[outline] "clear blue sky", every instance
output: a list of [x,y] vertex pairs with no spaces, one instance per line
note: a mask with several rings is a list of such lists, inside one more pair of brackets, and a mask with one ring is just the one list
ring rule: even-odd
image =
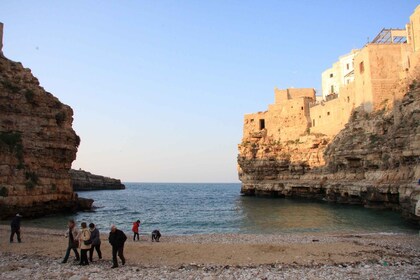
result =
[[265,110],[273,100],[273,87],[320,87],[321,72],[327,68],[341,55],[366,43],[368,37],[372,39],[383,27],[404,27],[419,1],[412,0],[352,1],[102,1],[35,1],[1,0],[0,5],[0,21],[5,24],[4,53],[10,59],[21,62],[31,69],[44,87],[74,109],[74,128],[83,140],[73,167],[130,181],[169,182],[237,182],[236,164],[237,144],[241,142],[243,114]]

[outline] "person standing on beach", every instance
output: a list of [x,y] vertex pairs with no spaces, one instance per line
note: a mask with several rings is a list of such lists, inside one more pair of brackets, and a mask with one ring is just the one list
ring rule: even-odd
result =
[[89,227],[91,234],[91,238],[92,242],[90,251],[89,252],[89,258],[91,263],[93,260],[93,256],[94,250],[95,248],[99,258],[100,259],[102,259],[102,255],[100,247],[101,243],[99,230],[95,227],[95,224],[91,223],[90,222]]
[[113,266],[110,268],[114,268],[118,267],[118,262],[117,257],[117,253],[122,262],[122,266],[123,264],[124,266],[126,261],[123,253],[124,249],[124,244],[127,239],[127,238],[124,232],[118,229],[117,229],[115,225],[111,225],[111,231],[109,235],[109,242],[112,246],[112,250]]
[[139,234],[140,220],[137,220],[137,221],[133,223],[133,225],[132,230],[134,234],[133,239],[134,242],[136,240],[136,236],[138,241],[139,241]]
[[22,217],[19,213],[12,219],[11,224],[11,230],[10,239],[10,243],[13,243],[14,239],[14,235],[16,234],[17,235],[17,239],[18,243],[21,243],[20,227],[21,221],[21,217]]
[[76,226],[75,227],[75,222],[72,218],[68,223],[68,229],[65,236],[68,238],[68,245],[64,259],[63,259],[62,263],[66,263],[70,255],[71,250],[73,250],[76,258],[75,261],[79,261],[80,257],[77,249],[79,246],[78,239],[79,232]]
[[81,256],[79,265],[86,266],[84,265],[89,265],[87,253],[91,248],[92,241],[91,240],[91,233],[87,226],[86,222],[82,222],[81,225],[81,231],[79,234],[79,246],[81,250],[80,256],[81,254]]

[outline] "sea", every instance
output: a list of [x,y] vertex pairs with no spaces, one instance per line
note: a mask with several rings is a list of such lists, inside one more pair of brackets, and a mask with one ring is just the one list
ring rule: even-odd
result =
[[112,224],[125,231],[130,232],[133,221],[141,220],[141,233],[148,234],[155,229],[159,229],[163,234],[178,235],[228,233],[265,234],[278,234],[320,232],[391,233],[401,233],[416,234],[419,230],[403,219],[399,213],[388,210],[369,209],[355,205],[346,205],[317,201],[297,199],[249,197],[239,195],[241,184],[173,183],[126,183],[126,190],[110,190],[78,192],[80,197],[95,199],[94,210],[66,215],[53,215],[41,218],[23,221],[25,226],[32,226],[59,229],[65,229],[68,219],[72,218],[79,222],[95,223],[101,231],[108,231]]

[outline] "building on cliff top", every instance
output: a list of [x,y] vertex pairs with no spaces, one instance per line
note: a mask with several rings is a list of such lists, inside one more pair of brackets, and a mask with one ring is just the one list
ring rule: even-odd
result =
[[333,137],[343,128],[356,108],[369,112],[386,108],[391,108],[396,100],[400,100],[409,84],[413,82],[420,67],[420,4],[410,16],[410,20],[405,29],[382,29],[374,39],[359,50],[353,50],[349,53],[340,57],[333,67],[322,72],[322,102],[315,102],[315,91],[311,89],[293,89],[281,90],[275,89],[275,103],[270,105],[267,111],[245,115],[243,141],[247,141],[267,136],[276,141],[288,141],[297,139],[306,132],[324,134]]
[[310,104],[315,102],[315,90],[310,88],[293,88],[282,90],[276,89],[274,90],[275,100],[274,104],[270,104],[267,111],[258,113],[245,115],[244,126],[244,139],[251,138],[261,138],[268,135],[278,140],[283,141],[295,140],[296,139],[295,135],[304,134],[310,124],[309,108]]
[[3,41],[3,25],[4,27],[3,23],[0,22],[0,54],[2,53]]
[[335,95],[338,95],[340,88],[345,85],[348,84],[354,80],[354,64],[353,60],[355,55],[360,51],[356,49],[349,53],[339,57],[339,61],[333,64],[333,66],[322,73],[322,94],[323,100],[333,99]]

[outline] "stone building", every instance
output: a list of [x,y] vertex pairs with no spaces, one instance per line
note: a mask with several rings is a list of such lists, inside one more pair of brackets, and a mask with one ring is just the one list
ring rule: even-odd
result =
[[[354,64],[353,60],[355,55],[360,51],[356,49],[349,53],[339,57],[339,61],[333,64],[333,66],[322,73],[322,94],[323,100],[329,100],[334,95],[338,95],[341,87],[348,84],[354,80]],[[332,95],[331,97],[328,96]]]
[[410,20],[405,29],[384,29],[369,43],[359,50],[353,50],[349,53],[340,57],[339,61],[322,73],[322,88],[323,102],[315,102],[315,91],[311,89],[299,89],[275,90],[275,103],[270,105],[268,111],[245,115],[244,123],[244,142],[251,138],[268,136],[275,141],[288,141],[297,139],[307,132],[322,134],[333,137],[345,126],[354,110],[358,109],[368,112],[392,107],[396,100],[400,100],[408,87],[420,71],[420,6],[418,6],[410,17]]
[[245,115],[244,126],[244,139],[253,138],[261,138],[267,136],[269,136],[277,141],[284,141],[295,140],[297,135],[304,134],[310,125],[309,105],[315,101],[315,90],[310,88],[300,88],[298,89],[292,88],[284,90],[280,90],[276,88],[274,91],[275,95],[275,100],[274,104],[269,104],[268,111]]
[[3,41],[3,23],[0,22],[0,54],[2,53]]

